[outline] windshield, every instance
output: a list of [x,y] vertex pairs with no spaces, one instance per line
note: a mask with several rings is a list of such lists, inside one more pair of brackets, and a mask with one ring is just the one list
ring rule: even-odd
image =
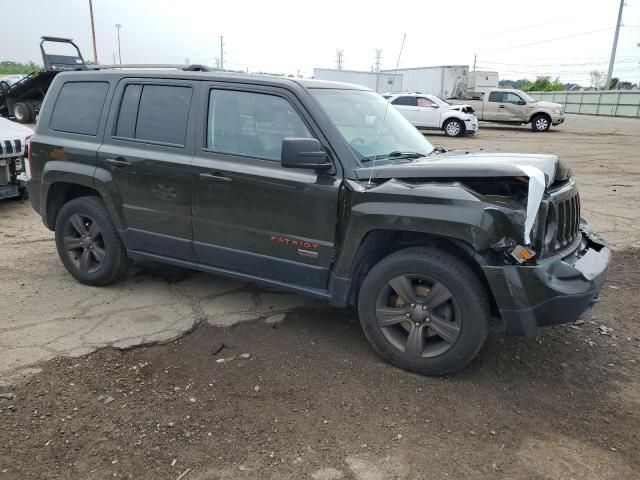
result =
[[518,94],[528,103],[532,103],[537,101],[527,94],[525,92],[518,90]]
[[397,160],[406,157],[405,153],[417,156],[426,156],[433,152],[434,148],[426,138],[393,107],[380,95],[372,91],[356,90],[324,89],[309,89],[317,100],[361,161],[382,158],[386,160]]
[[442,107],[449,108],[451,107],[451,105],[445,101],[440,98],[436,96],[430,96],[429,98],[440,106]]

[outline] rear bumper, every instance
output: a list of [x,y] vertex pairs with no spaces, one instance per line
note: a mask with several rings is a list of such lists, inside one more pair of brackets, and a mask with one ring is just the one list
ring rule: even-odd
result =
[[611,251],[597,235],[585,227],[583,231],[583,240],[582,247],[564,258],[550,260],[534,266],[483,267],[496,301],[507,333],[528,336],[534,334],[538,327],[573,322],[590,309],[597,300],[601,289],[606,280],[611,256]]
[[20,191],[18,185],[12,184],[6,185],[0,185],[0,200],[8,198],[12,198],[20,196]]

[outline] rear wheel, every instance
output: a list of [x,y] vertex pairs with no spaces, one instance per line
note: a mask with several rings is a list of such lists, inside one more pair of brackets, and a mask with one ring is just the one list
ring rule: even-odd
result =
[[446,135],[453,137],[460,136],[464,134],[465,130],[464,124],[458,119],[448,119],[443,126],[443,129]]
[[16,121],[20,123],[29,123],[32,119],[32,111],[30,107],[27,103],[21,102],[17,102],[14,106],[13,114]]
[[105,285],[115,282],[126,272],[129,263],[124,246],[116,230],[102,201],[96,197],[80,197],[69,202],[63,206],[56,220],[55,230],[56,246],[62,262],[67,269],[79,282],[90,285]]
[[374,266],[365,279],[361,287],[358,302],[360,320],[365,334],[376,351],[389,362],[403,369],[426,375],[440,375],[459,370],[472,360],[481,348],[486,338],[489,309],[485,291],[477,276],[459,259],[443,251],[427,248],[410,248],[390,255]]
[[551,126],[551,120],[549,116],[545,114],[535,114],[531,121],[532,130],[536,132],[545,132],[549,130]]

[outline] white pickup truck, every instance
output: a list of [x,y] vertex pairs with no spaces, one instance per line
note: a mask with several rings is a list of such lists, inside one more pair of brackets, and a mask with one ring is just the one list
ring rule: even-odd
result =
[[537,101],[523,91],[514,89],[493,89],[482,93],[468,92],[464,98],[452,99],[447,99],[448,103],[471,105],[475,110],[478,120],[509,124],[530,124],[533,130],[539,132],[548,131],[552,125],[556,126],[564,122],[564,108],[561,104],[543,101]]
[[34,134],[30,128],[0,117],[0,200],[7,198],[18,197],[27,198],[26,182],[30,174],[28,165],[24,157],[27,157],[27,140]]

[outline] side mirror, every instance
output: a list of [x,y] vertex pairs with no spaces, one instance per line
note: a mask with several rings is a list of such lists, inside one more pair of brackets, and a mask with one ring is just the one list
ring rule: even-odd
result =
[[520,100],[516,103],[519,105],[526,105],[526,102],[524,100]]
[[433,104],[432,103],[431,108],[435,108],[435,109],[439,108],[439,105],[437,104]]
[[328,160],[326,153],[317,139],[305,138],[284,138],[282,142],[281,155],[281,163],[284,168],[299,168],[312,169],[318,171],[323,171],[331,169],[333,165]]

